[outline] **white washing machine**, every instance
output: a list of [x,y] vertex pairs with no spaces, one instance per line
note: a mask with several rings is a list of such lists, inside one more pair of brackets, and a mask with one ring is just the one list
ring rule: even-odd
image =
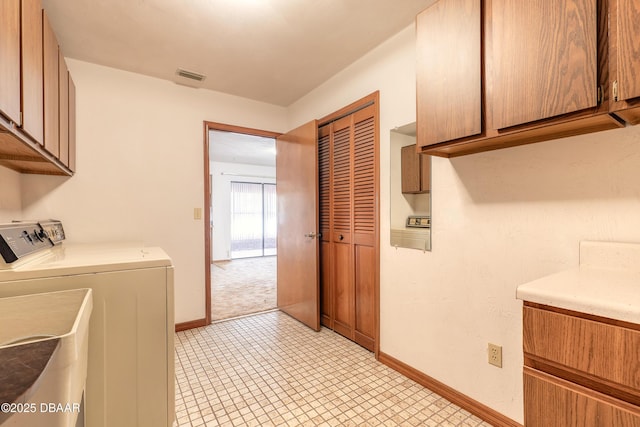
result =
[[64,232],[59,222],[49,221],[0,225],[0,298],[34,293],[90,287],[93,291],[93,310],[90,321],[87,378],[85,393],[85,418],[87,427],[149,427],[172,426],[175,411],[174,354],[174,311],[173,266],[167,254],[160,248],[129,245],[63,244]]

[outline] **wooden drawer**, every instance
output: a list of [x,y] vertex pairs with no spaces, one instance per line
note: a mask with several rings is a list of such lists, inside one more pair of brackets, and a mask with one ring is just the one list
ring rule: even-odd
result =
[[635,406],[563,380],[533,369],[524,367],[524,392],[525,408],[524,415],[526,427],[640,427],[640,408]]
[[[556,312],[525,306],[523,314],[524,346],[525,364],[537,367],[534,362],[548,363],[558,369],[568,368],[568,374],[585,377],[590,381],[602,383],[612,387],[618,387],[631,395],[640,396],[640,331]],[[633,402],[637,404],[636,399],[627,399]]]

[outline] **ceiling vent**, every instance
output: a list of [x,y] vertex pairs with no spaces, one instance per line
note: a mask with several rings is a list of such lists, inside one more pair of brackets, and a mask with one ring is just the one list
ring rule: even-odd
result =
[[181,77],[193,80],[198,82],[202,82],[206,77],[207,76],[198,73],[178,68],[176,74]]

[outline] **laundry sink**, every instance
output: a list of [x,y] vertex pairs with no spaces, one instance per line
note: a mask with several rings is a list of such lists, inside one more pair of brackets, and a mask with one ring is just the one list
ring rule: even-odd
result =
[[73,427],[82,413],[83,394],[86,381],[89,321],[93,305],[91,288],[0,298],[0,399],[4,405],[0,414],[1,427],[18,426],[29,426]]

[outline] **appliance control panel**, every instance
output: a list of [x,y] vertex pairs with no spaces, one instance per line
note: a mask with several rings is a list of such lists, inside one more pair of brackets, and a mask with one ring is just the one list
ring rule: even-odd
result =
[[16,222],[8,224],[0,224],[0,254],[7,265],[29,255],[48,249],[61,242],[65,237],[61,222],[54,220],[48,220],[39,222]]
[[47,236],[51,241],[54,245],[61,243],[65,239],[65,235],[64,230],[60,221],[56,220],[44,220],[38,222],[40,226]]
[[430,228],[431,225],[430,216],[409,216],[406,223],[406,227],[411,228]]

